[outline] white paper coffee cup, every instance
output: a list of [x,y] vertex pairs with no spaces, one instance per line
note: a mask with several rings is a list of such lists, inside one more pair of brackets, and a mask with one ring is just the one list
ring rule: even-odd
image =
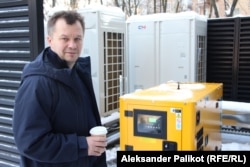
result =
[[107,131],[106,127],[102,126],[97,126],[90,129],[90,134],[93,136],[106,136],[107,132]]

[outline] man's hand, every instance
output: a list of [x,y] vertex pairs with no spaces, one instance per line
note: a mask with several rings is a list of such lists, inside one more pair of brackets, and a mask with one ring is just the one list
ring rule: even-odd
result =
[[86,137],[86,138],[88,145],[88,155],[93,156],[100,156],[106,149],[107,144],[106,137],[102,136],[90,136]]

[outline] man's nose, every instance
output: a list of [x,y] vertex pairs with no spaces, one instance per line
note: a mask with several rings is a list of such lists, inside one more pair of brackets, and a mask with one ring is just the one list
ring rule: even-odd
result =
[[74,40],[70,40],[68,46],[71,48],[76,48],[77,46],[76,42]]

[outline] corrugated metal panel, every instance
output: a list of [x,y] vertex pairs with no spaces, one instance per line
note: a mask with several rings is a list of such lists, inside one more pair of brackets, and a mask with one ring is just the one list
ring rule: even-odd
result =
[[[42,23],[39,27],[43,27],[43,19],[44,18],[40,16],[44,12],[42,7],[43,1],[35,2],[37,1],[19,0],[2,0],[0,3],[0,167],[19,167],[19,154],[15,145],[14,140],[12,129],[12,119],[14,103],[14,99],[20,82],[20,77],[22,72],[23,66],[34,58],[39,51],[38,48],[42,49],[43,45],[44,37],[39,37],[38,32],[38,22]],[[41,33],[43,35],[43,28]],[[38,41],[42,40],[42,42]],[[39,17],[38,12],[40,15]]]
[[250,47],[250,17],[233,17],[235,18],[230,18],[212,19],[208,20],[208,38],[207,57],[208,61],[207,68],[207,82],[222,82],[224,85],[223,99],[228,100],[244,102],[250,102]]
[[240,20],[239,25],[240,23],[239,34],[239,49],[238,68],[238,87],[237,98],[239,101],[250,102],[250,57],[250,17],[241,17]]
[[236,36],[235,29],[235,20],[232,18],[228,18],[224,19],[208,19],[207,40],[207,82],[220,82],[224,84],[223,91],[223,98],[226,100],[234,100],[232,92],[233,88],[234,73],[233,72],[234,61],[235,43],[235,34]]

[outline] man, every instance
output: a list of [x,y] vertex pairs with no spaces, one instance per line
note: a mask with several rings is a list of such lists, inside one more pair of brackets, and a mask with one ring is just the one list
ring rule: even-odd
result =
[[79,57],[82,49],[85,26],[84,20],[78,12],[70,11],[62,11],[56,13],[49,19],[47,27],[48,33],[47,41],[50,47],[44,49],[36,59],[24,67],[20,87],[16,96],[15,103],[13,121],[13,129],[15,141],[18,149],[21,155],[21,167],[90,167],[95,166],[102,167],[106,167],[106,158],[105,149],[107,145],[106,137],[102,137],[90,136],[89,131],[92,127],[101,125],[100,119],[93,88],[90,67],[90,57]]

